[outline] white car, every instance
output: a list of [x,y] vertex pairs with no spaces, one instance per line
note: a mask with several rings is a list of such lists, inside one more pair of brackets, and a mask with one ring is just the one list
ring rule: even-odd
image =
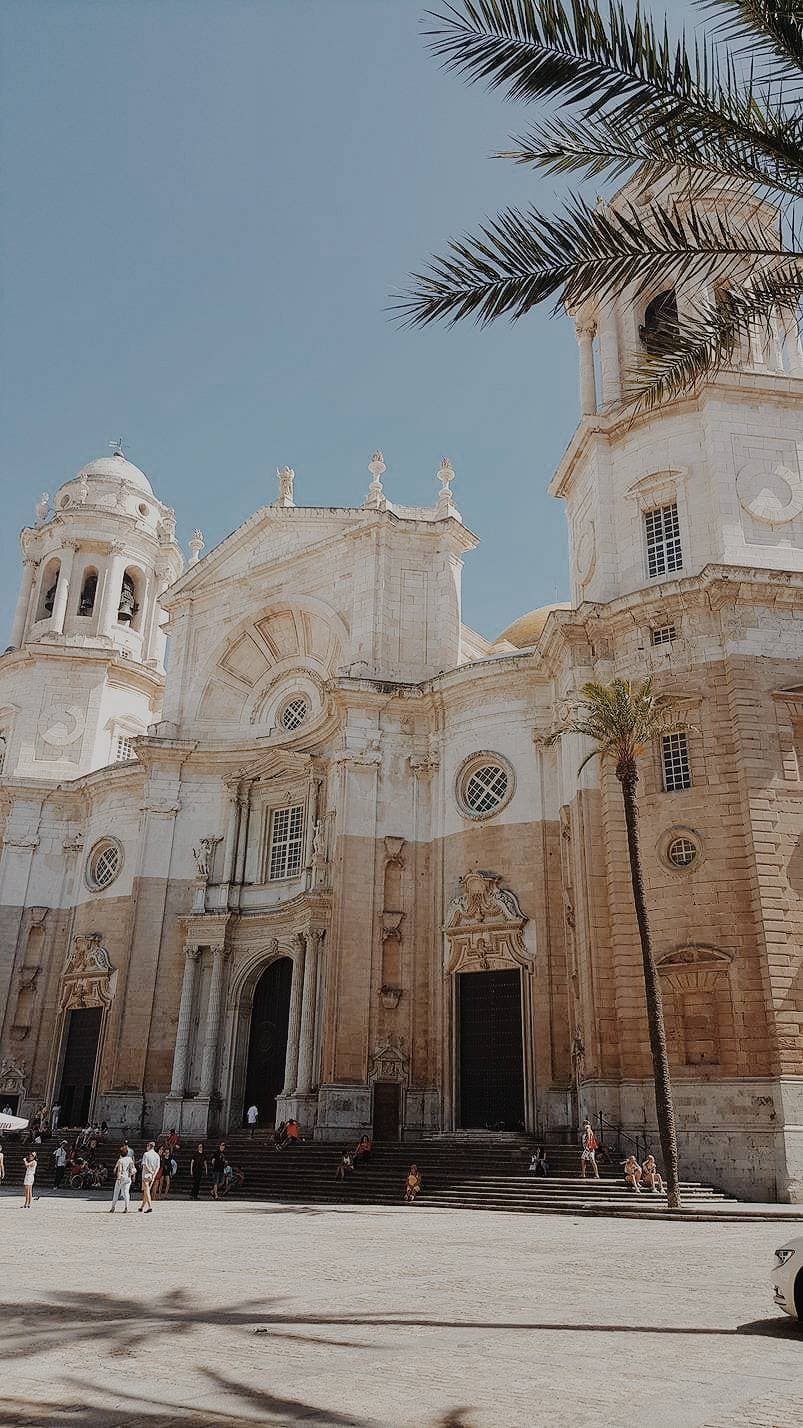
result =
[[775,1251],[775,1263],[772,1273],[772,1279],[775,1303],[792,1317],[797,1317],[803,1327],[803,1237],[798,1237],[788,1241],[781,1247]]

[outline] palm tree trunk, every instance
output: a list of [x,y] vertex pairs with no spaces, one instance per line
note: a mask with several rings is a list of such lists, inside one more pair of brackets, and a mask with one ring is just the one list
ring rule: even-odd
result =
[[663,1159],[666,1173],[668,1208],[680,1208],[680,1200],[677,1141],[661,990],[653,952],[642,877],[636,796],[638,775],[634,761],[628,761],[616,771],[622,787],[626,824],[632,888],[641,944],[649,1033],[653,1067],[656,1112]]

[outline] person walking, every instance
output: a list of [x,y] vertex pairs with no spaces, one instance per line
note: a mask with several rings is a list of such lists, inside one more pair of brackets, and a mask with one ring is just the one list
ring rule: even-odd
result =
[[67,1146],[66,1141],[61,1141],[54,1153],[54,1178],[53,1182],[54,1188],[60,1188],[62,1184],[68,1159]]
[[247,1109],[246,1118],[249,1129],[249,1135],[253,1139],[258,1122],[259,1111],[257,1104],[253,1104]]
[[212,1175],[213,1181],[211,1193],[213,1199],[217,1200],[225,1185],[225,1174],[227,1162],[225,1151],[225,1142],[221,1142],[217,1151],[214,1152],[212,1159]]
[[110,1213],[114,1213],[117,1201],[122,1197],[123,1203],[123,1213],[128,1213],[130,1194],[130,1189],[134,1168],[134,1160],[126,1142],[121,1145],[116,1164],[114,1168],[115,1180],[112,1202]]
[[208,1164],[203,1143],[198,1142],[190,1165],[191,1187],[191,1199],[198,1201],[202,1179],[208,1177]]
[[24,1158],[24,1193],[23,1208],[31,1208],[33,1189],[37,1166],[37,1153],[34,1151],[29,1151]]
[[599,1143],[590,1121],[586,1119],[583,1125],[581,1140],[581,1177],[586,1178],[588,1167],[592,1170],[594,1178],[599,1178],[599,1171],[596,1160],[596,1152],[599,1147]]
[[142,1192],[142,1200],[138,1211],[148,1213],[152,1212],[151,1189],[155,1178],[159,1171],[161,1162],[153,1141],[149,1141],[141,1160]]

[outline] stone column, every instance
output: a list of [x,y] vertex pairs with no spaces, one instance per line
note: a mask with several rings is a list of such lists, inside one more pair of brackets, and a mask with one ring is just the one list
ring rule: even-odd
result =
[[596,379],[593,344],[596,330],[590,324],[578,325],[576,330],[579,349],[581,412],[583,417],[597,414],[597,402]]
[[52,630],[57,633],[63,633],[65,620],[71,577],[77,546],[71,542],[66,542],[62,548],[60,555],[60,567],[50,625]]
[[122,578],[127,563],[122,547],[116,542],[112,547],[112,552],[107,569],[102,594],[98,628],[100,634],[112,637],[116,629]]
[[11,648],[19,648],[23,639],[34,580],[38,562],[31,558],[25,558],[23,562],[23,577],[14,614],[10,640]]
[[306,952],[304,972],[299,1050],[297,1095],[309,1095],[313,1088],[316,1005],[319,951],[323,933],[321,929],[311,929],[306,936]]
[[619,347],[615,311],[603,308],[599,316],[598,325],[600,344],[600,357],[602,377],[602,398],[604,406],[621,400],[621,383]]
[[181,1098],[185,1094],[186,1085],[193,999],[197,965],[199,958],[199,948],[188,946],[185,950],[185,964],[182,985],[177,1027],[170,1095]]
[[282,1093],[286,1098],[295,1092],[298,1076],[299,1053],[305,961],[305,937],[298,933],[296,940],[298,950],[293,962],[293,969],[288,1024],[288,1033],[284,1087]]
[[221,1013],[223,976],[225,957],[225,948],[221,945],[212,947],[212,971],[210,983],[205,1029],[200,1085],[200,1096],[209,1098],[214,1088],[214,1083]]

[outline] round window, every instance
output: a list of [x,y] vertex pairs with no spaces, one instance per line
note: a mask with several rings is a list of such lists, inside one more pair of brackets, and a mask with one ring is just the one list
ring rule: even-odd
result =
[[95,845],[90,854],[87,866],[87,879],[91,887],[101,890],[107,887],[115,880],[119,873],[122,865],[122,854],[120,846],[115,840],[106,839]]
[[280,715],[280,722],[283,728],[288,731],[295,731],[306,719],[309,712],[309,705],[305,696],[299,694],[287,701],[282,708]]
[[458,776],[457,789],[458,800],[464,813],[471,818],[480,819],[489,817],[504,807],[512,796],[514,785],[513,770],[500,756],[492,754],[480,754],[474,756],[465,763]]
[[690,839],[686,837],[676,837],[669,844],[667,848],[667,856],[669,860],[675,867],[684,868],[691,866],[698,858],[699,850],[696,844]]

